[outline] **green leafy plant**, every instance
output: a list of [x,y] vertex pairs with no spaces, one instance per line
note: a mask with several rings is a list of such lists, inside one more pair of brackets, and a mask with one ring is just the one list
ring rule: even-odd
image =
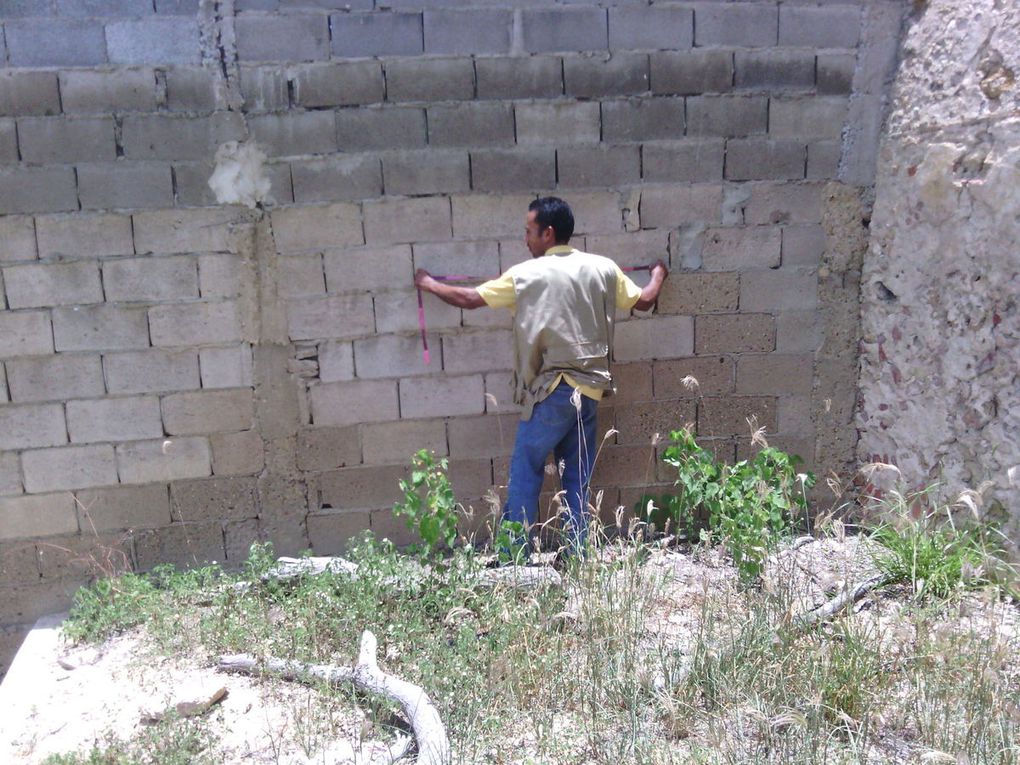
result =
[[528,543],[524,524],[516,521],[502,520],[497,527],[493,539],[493,547],[497,552],[499,564],[511,564],[520,565],[526,561],[528,550]]
[[158,591],[147,576],[127,573],[115,578],[101,578],[90,586],[81,588],[75,593],[69,618],[64,627],[65,634],[74,641],[98,642],[145,621],[151,604],[155,599]]
[[403,518],[409,529],[416,532],[423,541],[426,554],[434,554],[453,547],[456,540],[458,518],[457,503],[447,475],[448,461],[445,457],[437,460],[433,453],[422,448],[413,456],[410,480],[400,479],[399,486],[404,495],[404,500],[395,504],[394,513]]

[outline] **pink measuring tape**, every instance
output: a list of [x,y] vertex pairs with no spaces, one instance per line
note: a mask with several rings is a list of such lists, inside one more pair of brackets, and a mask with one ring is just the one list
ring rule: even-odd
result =
[[[418,319],[423,349],[423,360],[426,365],[430,364],[430,352],[428,346],[426,322],[422,295],[422,291],[419,287],[417,291],[418,309]],[[432,274],[432,278],[438,281],[457,282],[486,281],[495,277],[483,277],[460,274],[436,275]],[[640,266],[622,267],[621,270],[625,272],[650,271],[654,265],[644,265]]]

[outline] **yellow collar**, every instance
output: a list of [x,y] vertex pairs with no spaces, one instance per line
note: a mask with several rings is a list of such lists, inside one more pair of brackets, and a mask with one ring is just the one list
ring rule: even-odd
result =
[[548,255],[567,254],[573,251],[574,249],[570,244],[566,244],[564,245],[555,245],[545,251],[544,255]]

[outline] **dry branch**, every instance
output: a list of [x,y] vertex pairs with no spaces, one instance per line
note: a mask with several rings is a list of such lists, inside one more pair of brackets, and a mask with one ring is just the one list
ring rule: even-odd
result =
[[794,628],[804,629],[820,622],[828,620],[837,614],[847,606],[856,602],[862,598],[870,591],[882,585],[886,579],[884,575],[876,575],[851,588],[844,588],[838,595],[817,608],[794,617]]

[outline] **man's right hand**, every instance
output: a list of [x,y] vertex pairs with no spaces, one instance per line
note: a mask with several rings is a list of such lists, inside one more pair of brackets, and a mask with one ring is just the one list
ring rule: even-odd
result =
[[422,289],[428,289],[433,278],[429,272],[422,268],[416,270],[414,277],[414,283],[417,288]]
[[668,274],[668,266],[662,259],[658,259],[653,265],[650,270],[651,274],[654,275],[658,272],[661,274],[661,278],[665,279]]

